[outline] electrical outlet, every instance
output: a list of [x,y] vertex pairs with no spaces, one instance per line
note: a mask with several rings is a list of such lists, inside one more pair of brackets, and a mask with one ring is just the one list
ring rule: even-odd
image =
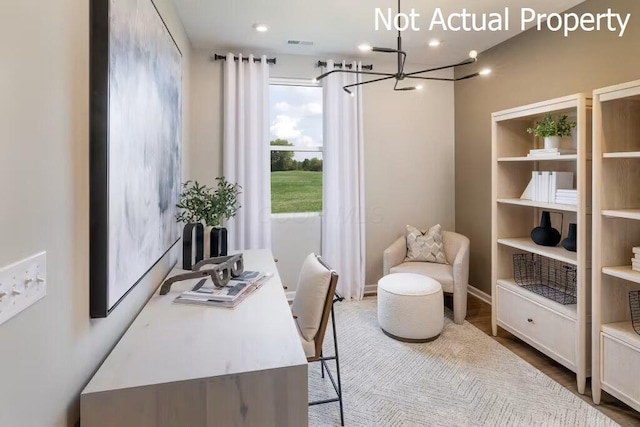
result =
[[46,252],[42,252],[24,260],[0,269],[0,325],[35,303],[46,295]]

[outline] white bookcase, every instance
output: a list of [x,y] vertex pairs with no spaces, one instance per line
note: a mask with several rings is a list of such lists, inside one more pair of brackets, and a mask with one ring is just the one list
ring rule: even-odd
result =
[[593,326],[592,330],[593,348],[593,373],[592,386],[594,403],[599,404],[602,389],[640,412],[640,336],[633,329],[631,322],[628,294],[630,290],[640,290],[640,273],[631,269],[632,248],[640,245],[640,134],[640,80],[594,91],[593,120],[594,145],[593,150],[593,210]]
[[[591,163],[592,101],[590,95],[578,94],[494,113],[492,119],[492,316],[493,335],[497,335],[498,325],[576,373],[578,390],[584,394],[586,379],[590,374],[591,363],[590,322],[590,297],[591,221],[590,212],[591,190]],[[520,287],[514,280],[513,254],[532,253],[575,266],[577,274],[577,304],[564,305]],[[577,123],[572,142],[577,154],[533,158],[526,157],[530,149],[542,148],[543,141],[525,132],[547,113],[568,116]],[[578,197],[578,206],[537,202],[519,199],[530,180],[533,171],[573,171]],[[570,252],[561,247],[538,246],[530,238],[531,230],[540,224],[541,213],[546,210],[563,215],[562,239],[567,238],[569,222],[577,224],[577,252]],[[560,220],[556,217],[552,227],[560,229]]]

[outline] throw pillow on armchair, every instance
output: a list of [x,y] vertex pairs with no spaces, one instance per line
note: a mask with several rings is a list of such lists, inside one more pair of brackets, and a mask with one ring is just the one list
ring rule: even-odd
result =
[[429,262],[443,264],[448,264],[444,250],[440,223],[423,232],[414,226],[406,225],[406,232],[407,254],[405,262]]

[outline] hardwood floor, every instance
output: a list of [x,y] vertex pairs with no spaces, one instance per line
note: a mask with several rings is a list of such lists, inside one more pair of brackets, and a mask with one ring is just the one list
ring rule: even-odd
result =
[[[497,337],[493,337],[491,333],[491,306],[476,297],[469,295],[468,302],[468,311],[466,320],[535,367],[562,385],[570,391],[624,427],[640,426],[640,414],[616,399],[603,392],[603,397],[600,405],[593,405],[588,379],[586,395],[580,395],[577,391],[575,374],[542,353],[500,328]],[[445,303],[448,307],[452,306],[452,297],[445,297]],[[638,372],[630,372],[630,375],[638,375]]]

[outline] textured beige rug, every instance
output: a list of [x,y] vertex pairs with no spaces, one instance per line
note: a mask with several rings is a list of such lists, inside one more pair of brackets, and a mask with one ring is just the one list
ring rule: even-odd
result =
[[[563,426],[613,426],[617,424],[532,366],[467,322],[462,325],[453,324],[448,312],[443,333],[436,341],[423,344],[409,344],[394,340],[383,334],[376,321],[376,298],[367,298],[361,302],[336,303],[346,426]],[[338,403],[310,407],[310,426],[340,426]],[[332,390],[328,378],[321,379],[319,364],[311,364],[309,373],[310,399],[328,398]],[[333,354],[332,338],[328,328],[324,354]]]

